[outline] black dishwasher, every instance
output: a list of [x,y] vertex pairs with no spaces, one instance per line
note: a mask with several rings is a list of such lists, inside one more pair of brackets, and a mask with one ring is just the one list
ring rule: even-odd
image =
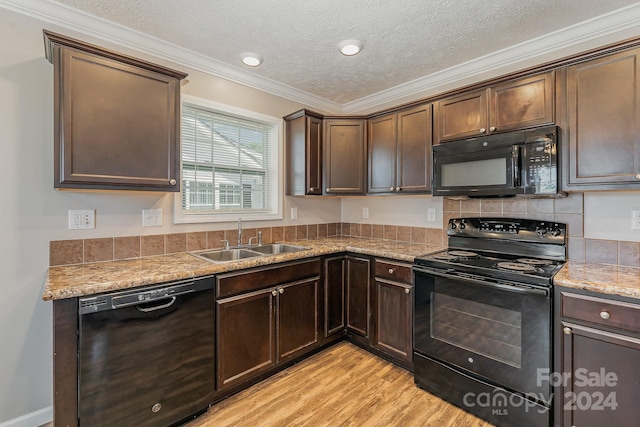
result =
[[213,400],[215,378],[214,365],[214,277],[195,279],[83,298],[79,302],[79,332],[78,413],[80,426],[147,426],[160,427],[173,425],[205,410]]

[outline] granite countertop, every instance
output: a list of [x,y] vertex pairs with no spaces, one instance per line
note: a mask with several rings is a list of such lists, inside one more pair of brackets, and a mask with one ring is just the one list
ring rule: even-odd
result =
[[53,300],[77,297],[159,283],[209,275],[336,253],[349,252],[398,260],[411,263],[416,256],[435,252],[445,248],[439,246],[360,238],[336,237],[313,240],[297,241],[289,243],[310,248],[299,252],[252,258],[226,263],[214,263],[206,261],[187,253],[180,253],[134,259],[76,265],[50,267],[47,272],[42,299]]
[[615,295],[640,299],[640,268],[598,264],[594,264],[574,262],[570,261],[554,276],[554,285],[591,291],[606,294]]

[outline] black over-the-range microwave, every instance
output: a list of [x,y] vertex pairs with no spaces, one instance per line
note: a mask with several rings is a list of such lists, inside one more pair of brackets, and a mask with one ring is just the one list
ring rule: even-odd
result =
[[432,195],[438,196],[499,197],[508,197],[518,195],[526,195],[542,197],[547,196],[552,197],[558,194],[557,126],[547,126],[538,128],[444,143],[433,146],[433,162]]

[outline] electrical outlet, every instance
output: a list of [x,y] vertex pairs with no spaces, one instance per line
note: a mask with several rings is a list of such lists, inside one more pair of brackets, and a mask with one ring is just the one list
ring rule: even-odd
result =
[[364,219],[368,219],[369,217],[369,211],[368,207],[363,207],[362,210],[362,216]]
[[69,229],[95,229],[95,210],[69,210],[68,213]]
[[632,230],[640,230],[640,210],[632,210]]
[[142,209],[142,223],[143,227],[156,226],[162,226],[162,209]]
[[434,208],[428,208],[427,211],[427,221],[430,222],[435,222],[436,220],[436,209]]
[[297,220],[298,218],[298,209],[296,207],[292,207],[291,210],[291,220]]

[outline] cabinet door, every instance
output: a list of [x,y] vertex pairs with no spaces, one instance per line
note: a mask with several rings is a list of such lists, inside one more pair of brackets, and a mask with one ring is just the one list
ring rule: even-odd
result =
[[121,189],[173,191],[180,191],[180,154],[179,143],[180,87],[178,78],[94,54],[64,47],[56,47],[54,60],[55,72],[55,177],[54,188]]
[[395,113],[369,120],[368,126],[368,148],[369,152],[368,183],[368,193],[375,193],[394,192],[396,189],[396,131],[397,117]]
[[491,88],[490,132],[502,132],[554,123],[555,86],[554,71],[509,82]]
[[640,339],[575,324],[562,322],[563,331],[562,350],[562,372],[568,379],[563,391],[562,407],[557,409],[562,412],[563,426],[635,426],[640,418],[640,407],[637,402],[637,398],[640,394],[640,381],[637,370],[640,365]]
[[450,140],[462,139],[486,134],[488,126],[488,93],[489,89],[482,89],[482,90],[466,93],[442,100],[437,102],[435,114],[435,133],[436,143],[438,143]]
[[333,119],[324,121],[324,162],[325,194],[364,194],[366,189],[365,180],[366,150],[366,135],[365,120],[360,120]]
[[402,111],[397,114],[397,158],[396,187],[402,192],[431,192],[431,168],[432,126],[432,105],[428,104],[408,110]]
[[303,352],[309,347],[318,342],[318,278],[284,285],[278,287],[277,323],[278,347],[278,361],[295,356]]
[[385,280],[375,279],[375,287],[374,330],[373,345],[379,349],[410,364],[412,360],[412,305],[411,286]]
[[322,195],[322,119],[303,110],[303,114],[293,118],[285,117],[286,123],[286,195]]
[[638,61],[639,50],[637,49],[604,57],[569,67],[567,71],[567,83],[568,145],[569,171],[564,188],[572,189],[632,188],[640,185],[640,73]]
[[368,337],[368,325],[370,314],[370,289],[369,285],[370,277],[370,260],[365,258],[348,257],[346,259],[346,287],[347,313],[346,311],[347,327],[349,330],[365,337]]
[[223,299],[217,301],[217,384],[218,390],[222,390],[255,376],[276,364],[275,340],[274,301],[273,288]]
[[344,256],[329,258],[325,260],[324,291],[324,337],[326,338],[334,334],[342,332],[345,327],[345,269],[346,261]]

